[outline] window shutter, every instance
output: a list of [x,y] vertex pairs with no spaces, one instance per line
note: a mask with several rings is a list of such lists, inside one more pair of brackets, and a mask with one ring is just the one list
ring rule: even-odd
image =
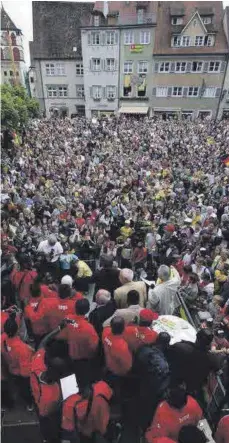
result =
[[88,36],[88,45],[91,45],[91,34],[89,31]]
[[159,68],[159,63],[156,62],[154,65],[154,72],[158,72]]
[[105,45],[106,43],[106,33],[104,32],[103,31],[100,35],[100,43],[101,45]]
[[105,70],[105,60],[101,59],[100,60],[100,67],[99,71]]
[[115,32],[115,43],[117,46],[118,42],[118,32]]
[[220,72],[224,72],[225,71],[226,63],[227,62],[223,61],[222,60],[220,68]]
[[91,87],[89,88],[90,94],[91,99],[93,96],[93,88]]
[[115,71],[118,71],[118,59],[115,59],[115,69],[114,67]]
[[203,72],[208,72],[208,68],[209,64],[208,62],[204,62]]
[[102,97],[105,98],[106,98],[106,87],[103,87],[102,90]]
[[191,71],[192,63],[190,62],[188,62],[186,68],[186,72],[190,72]]
[[172,87],[168,87],[167,92],[167,96],[171,96],[172,94]]
[[183,96],[186,97],[187,97],[188,93],[188,89],[190,89],[188,87],[184,87],[183,90]]
[[170,72],[175,72],[175,64],[176,63],[172,62],[170,68]]
[[221,88],[216,88],[216,92],[215,97],[220,97],[221,93]]
[[156,96],[156,92],[157,88],[155,87],[153,87],[152,91],[152,95],[155,96]]

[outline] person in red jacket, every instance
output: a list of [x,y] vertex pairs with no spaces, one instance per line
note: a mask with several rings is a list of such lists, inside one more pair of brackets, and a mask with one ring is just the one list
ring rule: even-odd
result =
[[228,443],[229,441],[229,415],[227,415],[222,418],[221,419],[218,424],[215,436],[215,439],[216,443]]
[[31,410],[32,400],[30,389],[29,379],[31,371],[31,366],[32,360],[34,353],[33,349],[21,340],[17,334],[18,330],[18,326],[15,320],[16,313],[13,313],[10,317],[5,323],[4,328],[4,332],[1,336],[1,353],[2,359],[10,375],[12,375],[19,389],[20,395],[24,400],[26,404],[28,409]]
[[26,259],[23,259],[20,265],[21,270],[18,270],[18,265],[16,264],[13,269],[10,275],[10,279],[15,288],[18,292],[20,301],[24,304],[26,304],[29,299],[30,295],[30,286],[34,281],[37,276],[37,272],[34,270],[30,269],[30,265]]
[[147,430],[145,436],[147,443],[154,443],[154,439],[160,437],[167,437],[176,440],[177,442],[179,433],[182,427],[190,424],[197,425],[203,414],[202,410],[195,399],[187,394],[185,385],[171,386],[168,391],[168,400],[160,403],[157,408],[151,424]]
[[102,339],[103,347],[105,356],[106,368],[113,374],[117,376],[124,376],[128,374],[132,367],[132,354],[123,336],[125,328],[125,322],[122,317],[116,316],[111,321],[111,327],[106,327],[103,332]]
[[134,352],[142,346],[148,344],[152,344],[156,342],[158,336],[157,332],[151,329],[152,321],[158,319],[158,314],[153,312],[151,309],[141,309],[139,317],[139,325],[127,325],[124,330],[123,337],[126,341],[131,351]]
[[[82,393],[75,394],[67,398],[64,402],[62,410],[62,427],[64,439],[72,441],[73,438],[76,432],[86,437],[91,437],[94,433],[98,433],[101,435],[105,435],[110,419],[110,407],[109,402],[113,394],[113,392],[109,385],[104,381],[99,381],[86,390]],[[77,429],[75,428],[77,423]]]

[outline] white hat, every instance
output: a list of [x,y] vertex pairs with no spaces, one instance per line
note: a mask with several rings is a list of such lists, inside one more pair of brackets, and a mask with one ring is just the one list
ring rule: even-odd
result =
[[62,276],[61,283],[62,284],[64,284],[70,286],[71,288],[73,284],[73,280],[71,276],[67,275],[66,274],[63,278]]
[[125,220],[125,224],[130,224],[130,220]]
[[192,219],[187,217],[184,221],[184,223],[192,223]]

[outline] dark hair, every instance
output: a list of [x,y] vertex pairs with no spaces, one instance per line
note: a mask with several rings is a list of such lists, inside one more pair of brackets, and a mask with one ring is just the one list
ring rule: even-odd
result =
[[89,299],[83,298],[78,300],[77,300],[75,304],[75,310],[76,314],[81,315],[85,315],[89,312],[90,308],[90,304],[88,300]]
[[188,273],[192,273],[192,267],[189,265],[184,265],[183,267],[183,271],[188,274]]
[[128,292],[127,297],[127,305],[135,305],[139,304],[139,297],[140,299],[138,291],[134,290],[132,290]]
[[14,316],[10,316],[6,321],[4,325],[4,331],[7,335],[10,338],[14,337],[17,334],[18,330],[18,326]]
[[199,443],[207,443],[208,440],[205,435],[199,428],[194,425],[193,425],[189,424],[191,425],[186,425],[181,428],[178,437],[178,443],[194,443],[192,442]]
[[60,284],[58,292],[59,296],[61,299],[65,299],[71,297],[71,289],[69,285],[65,284]]
[[57,357],[63,358],[63,359],[68,357],[68,345],[66,341],[59,340],[55,339],[52,339],[45,347],[45,364],[47,365],[50,359]]
[[170,335],[166,332],[160,332],[158,335],[156,342],[156,345],[162,347],[163,349],[167,349],[169,347],[170,339],[171,339]]
[[196,339],[196,343],[200,349],[201,348],[203,350],[207,350],[211,343],[213,339],[213,334],[210,330],[206,328],[207,329],[201,329],[197,332]]
[[180,384],[171,385],[168,390],[168,396],[167,401],[169,405],[177,409],[181,409],[182,408],[186,405],[187,401],[187,393],[186,388],[184,384],[180,383]]
[[40,281],[36,281],[36,279],[30,286],[30,293],[32,297],[36,298],[40,296],[41,294]]
[[189,279],[190,277],[190,282],[193,283],[197,283],[199,280],[199,278],[197,274],[196,273],[192,273],[191,275],[190,273]]
[[111,326],[111,330],[114,335],[121,335],[123,332],[125,328],[125,322],[123,318],[119,316],[115,316],[117,317],[113,317],[110,324]]

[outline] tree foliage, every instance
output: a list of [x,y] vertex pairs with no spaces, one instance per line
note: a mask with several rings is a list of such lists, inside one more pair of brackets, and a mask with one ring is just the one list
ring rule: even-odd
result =
[[39,113],[39,104],[37,100],[28,96],[25,88],[21,86],[12,86],[7,84],[1,85],[1,124],[3,128],[18,130],[28,123],[28,119],[38,117]]

